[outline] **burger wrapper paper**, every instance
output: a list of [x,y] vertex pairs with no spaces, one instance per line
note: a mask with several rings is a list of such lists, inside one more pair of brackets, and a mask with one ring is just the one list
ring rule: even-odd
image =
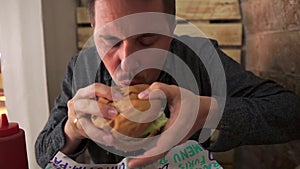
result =
[[[221,165],[213,158],[211,153],[202,147],[195,141],[190,140],[185,143],[175,147],[171,149],[167,155],[163,158],[156,161],[144,167],[136,168],[139,169],[197,169],[223,169]],[[128,164],[129,160],[125,157],[119,164],[80,164],[74,161],[64,154],[59,151],[52,160],[48,164],[45,169],[129,169]]]

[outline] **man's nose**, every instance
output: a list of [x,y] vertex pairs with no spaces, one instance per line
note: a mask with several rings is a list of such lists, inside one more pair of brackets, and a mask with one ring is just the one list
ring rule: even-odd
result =
[[128,72],[132,72],[134,71],[140,66],[138,60],[136,56],[129,57],[135,52],[138,51],[134,44],[130,43],[130,41],[126,41],[126,39],[123,43],[120,54],[121,65],[120,65],[122,70]]

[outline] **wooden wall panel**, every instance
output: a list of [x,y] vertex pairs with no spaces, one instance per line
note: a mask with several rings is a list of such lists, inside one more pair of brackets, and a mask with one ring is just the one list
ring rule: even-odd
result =
[[177,14],[180,17],[184,18],[188,20],[237,20],[241,19],[240,9],[238,0],[176,0]]
[[78,48],[81,49],[85,46],[89,38],[92,36],[93,32],[91,27],[79,27],[77,30],[77,39],[78,37],[77,42]]
[[[199,23],[195,22],[194,25],[198,27],[200,31],[204,33],[204,36],[213,39],[217,40],[220,46],[241,46],[242,44],[242,24],[240,23],[219,24],[211,24]],[[199,31],[193,27],[190,26],[190,24],[178,24],[175,33],[178,35],[184,35],[197,36],[199,35]]]
[[88,13],[88,11],[86,7],[78,7],[76,12],[77,14],[77,23],[80,24],[88,24],[90,23],[90,19]]
[[242,50],[240,49],[222,49],[222,51],[233,59],[239,63],[241,63],[242,59],[241,61]]

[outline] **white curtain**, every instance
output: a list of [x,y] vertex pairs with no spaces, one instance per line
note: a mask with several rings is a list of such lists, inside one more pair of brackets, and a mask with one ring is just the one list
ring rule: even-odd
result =
[[34,144],[37,136],[45,123],[49,113],[48,106],[46,81],[45,62],[45,55],[41,6],[41,0],[0,0],[0,50],[2,57],[2,71],[5,94],[9,120],[12,121],[18,122],[21,128],[25,130],[26,138],[28,161],[29,159],[29,168],[32,169],[39,168],[35,161],[34,150]]

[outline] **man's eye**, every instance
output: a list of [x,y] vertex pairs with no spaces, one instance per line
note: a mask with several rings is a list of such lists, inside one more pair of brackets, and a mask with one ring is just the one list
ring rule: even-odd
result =
[[100,41],[104,43],[105,46],[110,48],[120,46],[120,45],[122,42],[122,40],[117,37],[108,35],[100,35],[99,38]]
[[145,46],[149,46],[153,44],[154,42],[153,38],[144,38],[141,40],[141,44]]
[[122,44],[122,41],[120,41],[112,43],[114,44],[113,48],[118,47]]
[[140,40],[139,40],[142,45],[146,46],[150,46],[154,44],[157,40],[157,37],[155,36],[148,36],[150,37],[146,36],[148,37],[141,37]]
[[109,47],[114,47],[112,48],[120,46],[122,42],[121,40],[104,40],[106,46]]

